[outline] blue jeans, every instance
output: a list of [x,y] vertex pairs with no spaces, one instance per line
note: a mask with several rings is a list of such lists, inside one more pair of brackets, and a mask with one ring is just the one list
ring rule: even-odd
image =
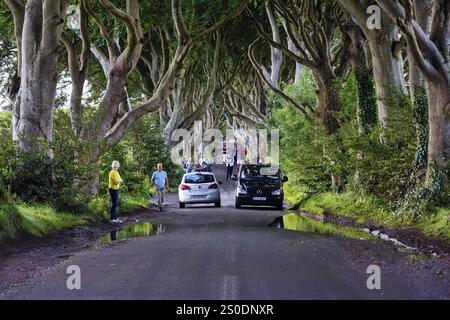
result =
[[109,193],[111,202],[111,207],[110,212],[111,216],[111,220],[115,220],[117,219],[117,215],[118,201],[119,190],[117,190],[109,189]]
[[158,203],[158,208],[162,208],[162,204],[164,203],[164,193],[165,189],[164,188],[156,187],[156,192]]

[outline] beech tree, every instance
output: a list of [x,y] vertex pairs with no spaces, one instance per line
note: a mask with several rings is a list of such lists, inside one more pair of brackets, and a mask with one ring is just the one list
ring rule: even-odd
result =
[[368,43],[370,49],[371,61],[376,88],[378,109],[377,111],[380,124],[384,127],[388,126],[389,115],[388,111],[389,107],[398,107],[400,97],[406,93],[406,84],[403,67],[404,62],[401,54],[402,44],[398,36],[398,27],[390,20],[379,16],[381,24],[380,29],[370,27],[368,23],[369,17],[368,9],[370,5],[376,4],[376,2],[371,0],[339,0],[340,5],[350,14],[361,29]]
[[[409,91],[414,113],[414,120],[416,128],[416,134],[417,144],[414,167],[414,171],[412,175],[412,187],[414,187],[422,182],[426,172],[427,167],[428,147],[428,136],[429,132],[428,121],[428,103],[424,81],[422,74],[416,65],[413,59],[409,59]],[[414,0],[414,12],[416,21],[427,35],[429,35],[431,31],[433,16],[433,0],[424,0],[422,1]],[[412,52],[408,51],[412,48],[407,47],[408,52],[408,56],[412,56]]]
[[[72,119],[75,131],[79,132],[81,140],[90,143],[88,158],[95,168],[102,145],[113,146],[122,138],[130,127],[145,114],[157,111],[164,105],[171,94],[178,76],[190,51],[194,45],[240,15],[248,1],[243,1],[229,14],[195,35],[188,31],[182,13],[181,0],[171,0],[172,16],[177,46],[170,58],[166,49],[165,66],[159,69],[160,73],[158,82],[153,81],[154,89],[147,100],[135,107],[125,104],[128,100],[126,85],[130,75],[136,68],[142,56],[142,50],[144,43],[144,32],[141,25],[139,0],[127,0],[123,9],[108,0],[99,0],[102,9],[124,25],[126,34],[126,46],[119,48],[102,15],[98,13],[89,0],[81,0],[80,13],[80,36],[83,48],[79,59],[75,51],[74,40],[63,32],[66,14],[67,2],[63,0],[28,0],[25,5],[19,0],[6,1],[14,16],[19,60],[16,82],[20,82],[10,94],[14,101],[13,136],[19,143],[20,149],[29,150],[34,139],[43,138],[48,142],[52,142],[53,112],[57,80],[57,63],[61,41],[65,44],[68,52],[69,70],[73,81],[71,105]],[[90,50],[102,64],[107,80],[106,88],[101,102],[87,124],[81,129],[81,100],[88,64]],[[97,27],[106,45],[105,53],[91,45],[87,30],[88,20],[92,20]],[[96,193],[99,173],[95,171],[88,188],[92,194]]]
[[52,142],[53,120],[53,112],[57,81],[57,61],[60,50],[59,45],[66,15],[67,2],[63,0],[27,0],[25,7],[20,0],[6,0],[7,5],[9,6],[14,17],[16,38],[18,53],[17,74],[14,79],[10,96],[13,106],[12,131],[14,140],[18,142],[19,147],[24,150],[31,150],[34,140],[42,139],[48,142]]
[[[262,38],[268,42],[271,46],[280,48],[288,56],[297,62],[311,69],[315,78],[318,91],[317,102],[317,113],[322,124],[328,134],[332,134],[336,132],[340,125],[333,114],[340,110],[339,98],[333,84],[339,79],[343,77],[348,69],[347,60],[345,56],[348,47],[342,47],[338,50],[332,50],[332,43],[335,39],[342,17],[342,13],[333,1],[296,1],[288,3],[280,0],[273,2],[276,11],[285,22],[287,32],[299,54],[290,50],[288,46],[274,41],[266,34],[262,27],[258,23],[258,32]],[[254,58],[253,52],[256,42],[250,47],[249,56],[258,70],[258,64]],[[297,106],[300,112],[306,113],[305,108]],[[273,89],[273,85],[269,86]]]
[[[346,55],[350,47],[335,40],[344,18],[343,13],[335,1],[310,0],[306,1],[287,1],[277,0],[273,2],[275,11],[284,22],[285,28],[289,38],[296,50],[292,51],[288,46],[272,40],[259,23],[257,25],[259,35],[272,46],[281,49],[288,57],[312,70],[317,89],[317,103],[315,112],[325,132],[330,136],[336,134],[340,126],[336,116],[341,109],[341,104],[336,86],[339,81],[345,77],[349,66]],[[264,77],[261,77],[269,87],[280,95],[304,115],[308,115],[308,111],[294,100],[278,89]],[[249,57],[256,70],[261,74],[261,67],[256,58],[254,52],[258,39],[249,48]],[[337,190],[340,184],[338,175],[331,174],[333,188]],[[337,44],[338,49],[332,47]],[[324,149],[324,154],[328,153]],[[330,159],[331,163],[335,161]]]
[[80,134],[82,127],[82,100],[85,83],[87,79],[91,45],[88,27],[88,14],[86,10],[87,3],[86,0],[81,0],[79,16],[76,12],[72,13],[79,29],[79,36],[81,39],[81,44],[82,48],[80,53],[77,52],[76,43],[76,39],[72,39],[66,32],[63,32],[61,39],[66,48],[68,57],[68,67],[72,83],[72,88],[70,98],[70,111],[73,130],[78,135]]
[[418,23],[414,12],[420,9],[409,1],[395,1],[376,0],[384,11],[398,26],[405,37],[408,48],[409,57],[423,76],[428,103],[428,123],[429,127],[428,140],[428,153],[426,178],[424,186],[430,200],[441,202],[447,197],[445,189],[448,184],[448,166],[450,158],[450,57],[449,53],[450,35],[450,3],[445,0],[434,1],[433,16],[431,27],[431,32],[427,35],[427,24],[422,22],[422,26]]

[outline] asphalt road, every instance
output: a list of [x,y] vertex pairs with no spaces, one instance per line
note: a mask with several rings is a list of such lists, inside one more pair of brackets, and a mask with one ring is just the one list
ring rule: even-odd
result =
[[[404,255],[391,245],[376,242],[348,239],[327,235],[291,231],[269,228],[268,224],[284,213],[270,209],[249,208],[240,210],[234,208],[233,183],[225,183],[222,189],[222,208],[218,209],[211,206],[189,206],[185,209],[179,209],[175,195],[168,195],[165,213],[160,213],[153,209],[148,210],[155,223],[164,225],[166,232],[156,236],[120,241],[95,249],[77,253],[69,260],[57,265],[33,278],[24,285],[4,293],[2,298],[11,299],[275,299],[375,299],[448,298],[445,286],[438,287],[433,279],[422,279],[406,266]],[[381,290],[369,290],[366,285],[368,275],[365,270],[372,264],[379,264],[381,268]],[[67,290],[66,283],[68,276],[66,270],[68,265],[78,265],[81,271],[81,290]]]

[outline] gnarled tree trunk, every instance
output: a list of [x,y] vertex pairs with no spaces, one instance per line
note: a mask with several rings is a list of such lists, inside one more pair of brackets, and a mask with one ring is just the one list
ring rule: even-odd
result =
[[[428,123],[428,99],[423,76],[413,59],[409,59],[409,82],[410,96],[414,114],[414,121],[416,133],[416,149],[413,172],[411,178],[410,190],[419,185],[423,182],[427,167],[429,126]],[[433,15],[433,4],[434,0],[414,0],[415,12],[415,19],[428,36],[431,31]],[[412,52],[409,52],[410,48],[408,46],[408,55],[412,57]]]
[[406,39],[409,56],[423,75],[427,94],[429,109],[428,121],[429,125],[427,170],[424,188],[419,196],[423,200],[427,201],[428,205],[436,205],[448,203],[448,173],[450,157],[450,57],[449,53],[450,37],[450,2],[446,0],[434,0],[434,15],[430,36],[426,32],[414,18],[414,9],[411,2],[405,2],[405,7],[397,1],[377,0],[381,7],[400,28]]
[[[279,87],[279,79],[281,71],[283,60],[283,54],[281,49],[271,46],[271,68],[270,73],[264,69],[265,76],[271,83],[274,87]],[[270,4],[266,4],[266,12],[271,26],[273,41],[279,43],[281,42],[279,28],[272,8]]]
[[334,89],[335,85],[335,82],[337,79],[326,71],[318,69],[320,70],[313,70],[313,74],[315,81],[317,89],[317,104],[316,106],[320,121],[328,135],[336,133],[339,128],[339,124],[336,117],[337,113],[341,110],[341,106],[339,97],[338,92]]
[[[18,142],[20,148],[27,151],[31,151],[33,143],[38,139],[42,139],[47,142],[52,142],[53,134],[53,112],[57,81],[57,63],[61,34],[66,13],[66,0],[28,0],[23,12],[12,10],[15,17],[15,24],[23,22],[22,35],[17,41],[20,47],[18,51],[20,55],[20,87],[14,104],[13,123],[13,139]],[[53,155],[49,149],[48,156]],[[16,25],[16,29],[21,27]]]
[[362,0],[339,0],[340,5],[349,12],[363,32],[368,42],[370,50],[377,95],[377,107],[379,122],[383,127],[387,127],[389,116],[388,112],[389,106],[396,107],[399,101],[397,98],[401,95],[406,93],[406,86],[403,69],[403,63],[401,55],[395,53],[394,46],[399,42],[397,26],[390,20],[381,18],[381,29],[370,30],[367,23],[368,22],[367,7]]

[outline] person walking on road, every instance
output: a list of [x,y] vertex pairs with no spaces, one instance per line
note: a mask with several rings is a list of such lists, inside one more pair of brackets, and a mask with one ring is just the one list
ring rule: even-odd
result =
[[233,173],[234,161],[233,157],[230,155],[226,155],[225,161],[226,167],[226,180],[232,179],[231,178]]
[[118,171],[120,167],[120,163],[117,161],[112,161],[112,169],[109,174],[109,192],[111,203],[110,216],[110,222],[115,223],[121,223],[122,221],[117,218],[118,201],[120,185],[123,181]]
[[156,190],[156,193],[158,201],[158,207],[160,211],[164,211],[162,206],[164,201],[164,195],[165,189],[169,187],[169,182],[167,172],[163,171],[163,167],[162,163],[158,163],[157,166],[157,171],[154,172],[152,176],[151,181]]

